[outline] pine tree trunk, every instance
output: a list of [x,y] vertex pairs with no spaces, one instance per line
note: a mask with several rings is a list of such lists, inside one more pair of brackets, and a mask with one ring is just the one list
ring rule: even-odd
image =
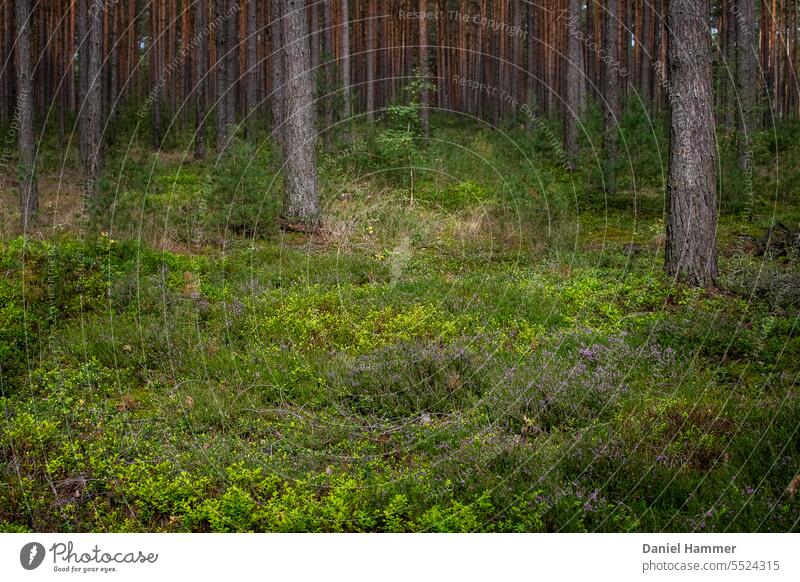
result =
[[86,142],[87,132],[85,127],[87,118],[86,114],[88,85],[88,55],[89,51],[88,30],[88,0],[77,0],[77,28],[78,60],[78,113],[77,118],[79,129],[79,157],[85,165],[88,157],[88,146]]
[[0,69],[0,122],[5,123],[9,120],[9,113],[12,108],[10,101],[10,67],[5,63],[10,62],[11,56],[11,44],[10,40],[11,30],[10,16],[11,6],[9,2],[4,2],[0,10],[0,23],[2,23],[3,29],[0,33],[0,55],[2,55],[3,66]]
[[120,42],[119,33],[119,28],[121,8],[117,3],[112,3],[112,12],[109,17],[111,21],[110,42],[110,94],[109,98],[110,106],[110,115],[115,115],[118,108],[119,90],[119,58],[120,54],[119,47]]
[[641,50],[639,76],[639,86],[641,98],[645,105],[647,112],[651,111],[652,101],[651,81],[652,61],[652,56],[651,52],[654,45],[652,41],[652,34],[653,28],[651,22],[653,14],[651,7],[648,2],[644,2],[642,8],[642,37],[638,39],[637,45],[641,43],[643,47]]
[[668,274],[691,285],[700,286],[715,285],[717,270],[715,233],[717,218],[715,194],[715,139],[713,105],[711,82],[711,37],[708,28],[708,0],[671,0],[668,19],[669,42],[668,47],[669,80],[668,87],[668,101],[670,108],[670,158],[668,188],[668,210],[666,240],[665,269]]
[[738,11],[735,20],[737,28],[738,49],[737,60],[737,70],[738,92],[741,111],[740,135],[738,156],[740,169],[747,170],[751,162],[750,143],[756,124],[755,112],[757,99],[756,94],[758,85],[757,72],[758,63],[757,48],[755,42],[755,0],[737,0]]
[[17,98],[18,145],[19,151],[19,177],[21,228],[24,235],[35,225],[38,208],[38,194],[35,170],[36,152],[36,143],[34,133],[34,117],[31,42],[32,16],[30,0],[16,0],[15,8],[16,14]]
[[285,104],[283,96],[285,75],[283,51],[284,51],[282,7],[283,0],[271,0],[271,22],[270,27],[271,39],[272,99],[272,125],[273,133],[278,144],[282,145],[283,126],[285,119]]
[[418,72],[423,85],[420,94],[420,127],[424,140],[428,141],[430,133],[430,124],[429,120],[430,110],[430,93],[427,87],[428,81],[428,20],[426,16],[428,9],[428,4],[427,0],[419,0],[419,51]]
[[161,77],[163,61],[162,56],[163,35],[161,10],[162,12],[163,7],[156,4],[151,4],[151,29],[150,36],[151,40],[150,53],[150,74],[152,98],[153,126],[152,130],[153,136],[153,144],[154,148],[159,149],[161,145],[162,137],[161,106],[163,86],[163,81]]
[[319,97],[324,109],[324,118],[323,139],[326,149],[331,149],[334,132],[334,96],[335,86],[333,60],[334,56],[333,35],[332,0],[324,0],[322,4],[323,28],[323,43],[322,60],[324,64],[323,76],[324,80],[324,94]]
[[102,110],[103,98],[101,70],[102,60],[103,20],[103,7],[98,3],[91,3],[86,20],[88,31],[88,69],[87,73],[88,83],[84,109],[86,118],[85,127],[87,148],[85,202],[90,205],[96,202],[99,191],[98,182],[103,163],[101,142],[102,134]]
[[[536,97],[536,45],[537,41],[536,34],[537,30],[535,16],[535,6],[530,3],[526,3],[527,17],[527,63],[526,70],[527,96],[526,100],[530,111],[534,111],[538,110],[538,105]],[[533,127],[533,115],[526,115],[526,126],[529,131]]]
[[271,0],[270,21],[270,37],[272,44],[272,53],[270,57],[272,68],[272,132],[278,144],[282,144],[283,123],[286,117],[284,110],[283,89],[284,76],[283,65],[283,25],[281,0]]
[[572,28],[568,28],[567,40],[568,44],[567,79],[566,107],[564,114],[564,134],[565,148],[569,161],[570,167],[574,169],[575,161],[579,153],[577,138],[577,130],[582,111],[582,94],[581,85],[584,81],[583,60],[583,53],[579,36],[581,12],[581,0],[569,0],[569,21]]
[[[352,113],[351,92],[350,88],[351,64],[350,30],[349,5],[348,0],[341,0],[342,35],[341,40],[342,46],[341,50],[342,54],[341,61],[342,88],[343,94],[343,115],[344,119],[349,120]],[[350,135],[349,131],[345,134]]]
[[618,47],[617,23],[618,11],[618,0],[606,0],[605,11],[603,18],[604,27],[603,36],[603,45],[605,52],[603,68],[603,97],[605,101],[604,114],[604,148],[606,152],[607,159],[612,162],[616,160],[618,155],[616,141],[619,112]]
[[[206,79],[208,63],[207,46],[207,37],[203,36],[196,46],[195,61],[195,121],[195,159],[204,159],[206,146],[205,139],[206,89]],[[195,0],[195,34],[199,36],[206,27],[207,13],[207,5],[206,0]]]
[[284,95],[285,119],[282,134],[286,172],[284,205],[281,216],[283,228],[295,230],[313,230],[318,224],[319,218],[313,101],[313,82],[310,63],[310,49],[307,25],[305,0],[281,0],[283,14],[283,65],[285,76]]
[[227,15],[227,42],[226,46],[227,50],[227,102],[225,110],[227,117],[227,126],[226,135],[230,136],[234,130],[234,126],[238,117],[237,114],[238,105],[237,92],[240,85],[239,80],[239,63],[238,50],[239,44],[238,40],[239,4],[239,0],[228,0]]
[[216,103],[216,150],[218,154],[222,154],[227,146],[228,138],[228,114],[227,110],[229,102],[228,94],[230,90],[228,60],[229,56],[228,27],[226,20],[226,16],[228,0],[214,0],[215,20],[218,24],[215,29],[216,53],[216,82],[217,86]]
[[375,107],[375,76],[376,46],[375,42],[376,12],[375,0],[367,0],[368,4],[366,28],[366,101],[367,117],[370,122],[374,121]]
[[258,106],[258,94],[257,87],[258,83],[257,52],[257,23],[256,0],[247,0],[247,28],[246,51],[246,115],[249,117],[246,125],[246,134],[248,139],[252,139],[254,135],[255,123],[257,119],[256,111]]

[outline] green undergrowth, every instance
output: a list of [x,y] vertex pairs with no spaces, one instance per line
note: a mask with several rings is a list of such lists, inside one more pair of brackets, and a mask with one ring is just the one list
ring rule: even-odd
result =
[[[777,192],[768,172],[770,157],[796,155],[789,127],[757,138],[754,156],[759,167],[751,192],[725,185],[739,181],[725,165],[719,233],[720,287],[702,291],[675,284],[663,275],[663,126],[629,112],[621,125],[622,159],[618,168],[601,167],[590,159],[598,112],[588,112],[581,170],[567,175],[545,130],[526,133],[516,121],[493,131],[435,115],[430,144],[393,132],[390,119],[356,130],[356,140],[319,154],[323,229],[313,237],[276,230],[281,175],[273,151],[234,140],[225,157],[195,163],[177,146],[152,155],[139,148],[110,152],[101,200],[84,229],[0,242],[0,531],[797,531],[800,512],[796,477],[800,471],[800,402],[798,398],[800,279],[796,255],[759,256],[743,243],[778,221],[797,229],[795,168],[788,163]],[[405,164],[390,164],[388,147],[402,149]],[[604,188],[606,171],[615,171],[615,192]],[[724,165],[731,163],[730,144],[722,143]]]
[[800,349],[794,314],[773,297],[697,291],[671,285],[647,258],[605,253],[607,265],[585,252],[581,261],[532,263],[513,252],[493,262],[446,260],[430,249],[414,250],[400,273],[372,254],[337,255],[279,243],[249,244],[224,255],[184,256],[100,236],[95,240],[11,241],[2,245],[2,388],[0,522],[6,531],[649,531],[653,530],[784,531],[797,528],[797,503],[785,490],[798,469],[798,400],[795,386]]

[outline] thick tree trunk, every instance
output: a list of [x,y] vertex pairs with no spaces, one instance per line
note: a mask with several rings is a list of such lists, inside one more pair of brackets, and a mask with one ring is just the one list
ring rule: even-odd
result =
[[281,0],[283,15],[283,66],[285,75],[284,96],[285,118],[282,134],[286,172],[284,205],[281,216],[283,227],[296,230],[312,230],[317,226],[319,218],[313,101],[313,82],[310,66],[310,49],[307,31],[306,0]]
[[758,78],[757,80],[758,60],[755,33],[756,16],[755,11],[755,0],[737,0],[738,9],[735,20],[737,28],[738,49],[737,60],[737,76],[741,115],[739,147],[739,166],[743,171],[748,170],[751,160],[751,148],[750,144],[756,124],[756,113]]
[[428,9],[428,4],[427,0],[419,0],[419,50],[418,73],[422,83],[422,88],[420,94],[420,127],[424,140],[428,141],[430,133],[430,124],[429,120],[430,110],[430,93],[427,86],[428,84],[428,20],[426,16]]
[[19,177],[21,228],[24,235],[35,224],[38,207],[38,198],[37,183],[35,171],[36,147],[34,128],[33,84],[31,62],[31,39],[32,17],[30,0],[16,0],[16,24],[17,44],[16,48],[17,64],[17,109],[19,164]]
[[564,114],[564,136],[565,148],[569,161],[570,167],[574,169],[574,164],[579,152],[577,137],[578,125],[582,112],[582,90],[581,85],[584,81],[583,60],[583,53],[579,36],[581,11],[581,0],[569,0],[569,13],[570,27],[567,35],[568,49],[566,106]]
[[717,277],[717,268],[715,235],[717,218],[715,194],[715,138],[713,104],[711,85],[711,37],[708,28],[708,0],[671,0],[668,19],[669,42],[668,47],[668,62],[669,66],[668,99],[671,117],[669,178],[668,183],[668,214],[666,238],[665,269],[668,274],[691,285],[699,286],[714,285]]
[[[195,159],[204,159],[206,146],[205,139],[206,89],[206,79],[208,63],[207,44],[208,38],[204,35],[197,44],[195,56],[195,104],[196,108],[195,115],[196,134],[195,139]],[[207,15],[207,5],[206,0],[195,0],[195,34],[199,36],[206,27]]]

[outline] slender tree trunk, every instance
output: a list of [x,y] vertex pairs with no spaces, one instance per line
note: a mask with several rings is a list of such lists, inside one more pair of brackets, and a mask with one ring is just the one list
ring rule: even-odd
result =
[[119,31],[121,8],[117,3],[113,3],[109,17],[111,22],[110,41],[110,94],[109,98],[110,106],[110,115],[115,115],[118,109],[119,89],[119,62],[120,53],[119,46],[120,42]]
[[582,94],[581,85],[584,81],[583,54],[579,34],[580,30],[581,6],[581,0],[569,0],[569,13],[570,27],[567,35],[568,49],[566,106],[564,114],[564,134],[565,148],[569,161],[570,167],[574,168],[575,161],[579,153],[577,138],[578,125],[582,112]]
[[17,109],[19,164],[19,178],[21,225],[22,233],[26,234],[31,226],[35,226],[38,209],[38,193],[35,169],[36,153],[36,145],[34,133],[34,118],[31,42],[32,14],[29,0],[15,0],[17,44],[16,48],[17,64]]
[[425,141],[429,140],[430,130],[430,124],[429,120],[430,110],[430,92],[427,87],[428,83],[428,20],[426,16],[428,9],[428,0],[419,0],[419,68],[418,72],[422,83],[422,88],[420,94],[420,128]]
[[606,152],[607,159],[612,162],[616,160],[618,155],[616,141],[618,123],[620,107],[619,103],[618,50],[617,20],[618,16],[618,0],[606,0],[604,17],[603,45],[605,52],[603,71],[603,97],[605,101],[604,114],[604,148]]
[[667,231],[666,236],[665,270],[671,276],[695,286],[715,285],[717,270],[715,233],[717,218],[715,194],[715,138],[711,73],[711,51],[707,0],[670,0],[668,25],[669,37],[668,52],[669,74],[668,95],[671,117]]
[[366,28],[366,101],[367,117],[370,122],[374,121],[375,107],[375,76],[376,48],[375,27],[376,29],[376,0],[367,0],[368,4]]
[[313,102],[313,81],[311,72],[309,43],[305,0],[281,0],[283,15],[283,65],[285,76],[284,96],[285,120],[282,134],[286,172],[284,204],[281,216],[283,227],[292,230],[313,230],[318,224],[319,219]]
[[102,153],[102,106],[103,102],[101,69],[102,62],[103,16],[104,8],[100,3],[92,3],[89,8],[87,17],[88,37],[88,69],[87,73],[88,81],[85,109],[86,120],[85,125],[87,150],[86,171],[86,203],[91,204],[96,202],[99,191],[98,181],[103,164]]
[[738,11],[735,18],[737,29],[738,46],[737,63],[737,71],[738,91],[741,110],[740,137],[738,144],[739,148],[738,156],[740,169],[747,170],[751,162],[750,144],[756,123],[756,111],[758,81],[757,77],[758,63],[757,48],[755,42],[755,25],[756,21],[755,6],[755,0],[737,0]]
[[[341,66],[343,101],[343,116],[350,124],[350,118],[352,114],[351,91],[350,87],[351,67],[350,25],[349,12],[349,4],[348,0],[340,0],[342,24],[341,49]],[[352,135],[348,129],[345,133],[347,140]]]
[[323,93],[319,100],[324,110],[324,117],[323,140],[326,149],[330,149],[335,130],[333,129],[335,117],[334,105],[335,87],[334,68],[333,63],[334,56],[333,33],[332,0],[324,0],[322,4],[322,14],[323,28],[322,61],[324,65],[322,78],[324,79]]
[[248,121],[246,125],[246,134],[248,139],[252,139],[254,135],[255,123],[257,119],[256,111],[258,104],[257,88],[258,84],[257,51],[257,23],[256,0],[247,0],[247,28],[246,51],[246,100],[247,104],[245,113],[248,117]]
[[[206,146],[205,140],[206,90],[206,77],[208,69],[207,37],[203,36],[197,44],[195,56],[195,104],[196,108],[195,115],[196,134],[195,139],[195,159],[204,159]],[[206,0],[195,0],[195,34],[199,36],[206,27],[207,15],[207,5]]]
[[228,94],[230,90],[228,59],[229,44],[228,39],[228,24],[226,18],[228,0],[214,0],[215,14],[215,20],[218,24],[215,28],[216,52],[216,81],[217,85],[216,104],[216,129],[217,133],[216,150],[218,154],[222,154],[225,150],[228,140],[228,111],[229,99]]
[[162,68],[163,64],[162,53],[163,40],[162,15],[163,6],[156,4],[151,4],[151,24],[150,70],[152,98],[153,128],[153,148],[160,149],[162,140],[162,133],[161,106],[163,89]]
[[238,103],[237,94],[238,88],[242,85],[239,82],[239,65],[238,50],[239,44],[238,39],[239,29],[238,25],[239,19],[239,0],[228,0],[227,13],[227,42],[226,46],[227,52],[227,79],[228,85],[226,94],[227,98],[227,102],[225,110],[227,117],[227,127],[226,135],[230,136],[237,119],[237,113]]
[[180,88],[180,93],[179,100],[181,113],[180,118],[182,123],[188,126],[190,115],[190,111],[189,100],[192,94],[192,74],[193,70],[192,55],[189,51],[192,33],[191,28],[192,3],[188,0],[184,0],[180,4],[181,36],[180,57],[181,61]]
[[[535,16],[535,6],[531,3],[526,3],[527,17],[527,34],[526,38],[527,44],[526,86],[527,86],[526,98],[527,104],[531,111],[538,111],[538,105],[536,97],[536,45],[537,41],[536,34],[537,30]],[[526,118],[526,125],[529,131],[532,127],[533,121],[533,116],[529,114]]]
[[653,48],[652,36],[653,28],[651,22],[653,12],[649,2],[645,1],[642,7],[642,35],[637,41],[637,45],[641,44],[640,51],[639,86],[641,98],[645,105],[646,111],[650,112],[652,103],[651,79],[652,63],[652,56],[651,52]]
[[283,125],[285,121],[285,103],[283,95],[285,78],[283,53],[284,49],[283,30],[283,0],[271,0],[271,22],[270,27],[272,47],[271,61],[272,67],[272,124],[274,136],[279,145],[282,145]]
[[89,47],[88,34],[88,0],[77,0],[77,11],[78,76],[78,84],[79,102],[77,119],[79,128],[79,154],[81,161],[85,164],[88,157],[88,146],[86,142],[87,132],[85,127],[87,118],[86,112],[87,108],[88,76],[89,65],[88,60]]
[[9,2],[4,2],[0,9],[0,23],[2,23],[3,29],[0,33],[0,122],[4,123],[8,121],[9,117],[9,113],[12,108],[10,103],[11,99],[10,94],[10,62],[12,57],[10,40],[11,28],[9,12],[11,11],[11,6]]

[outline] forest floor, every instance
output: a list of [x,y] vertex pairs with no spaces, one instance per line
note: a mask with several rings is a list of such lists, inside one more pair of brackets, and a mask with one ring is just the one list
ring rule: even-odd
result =
[[324,227],[314,236],[280,233],[275,227],[280,188],[269,149],[236,144],[223,161],[195,162],[177,147],[162,155],[138,149],[112,153],[107,166],[107,204],[82,224],[79,174],[68,164],[42,168],[43,227],[27,242],[15,235],[14,191],[2,190],[0,285],[0,531],[791,531],[800,529],[800,390],[800,266],[791,247],[759,252],[757,239],[776,221],[798,229],[797,176],[784,168],[776,190],[767,153],[750,202],[724,194],[719,232],[721,278],[717,289],[699,290],[677,285],[662,274],[664,179],[659,160],[634,159],[646,178],[619,179],[617,193],[605,195],[595,173],[567,176],[538,143],[441,124],[431,145],[397,165],[366,138],[320,158]]

